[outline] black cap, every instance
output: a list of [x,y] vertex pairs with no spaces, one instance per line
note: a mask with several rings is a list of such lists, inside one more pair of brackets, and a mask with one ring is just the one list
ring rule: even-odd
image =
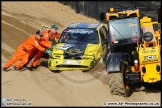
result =
[[43,35],[39,29],[36,33],[36,34],[40,36],[40,37],[43,36]]

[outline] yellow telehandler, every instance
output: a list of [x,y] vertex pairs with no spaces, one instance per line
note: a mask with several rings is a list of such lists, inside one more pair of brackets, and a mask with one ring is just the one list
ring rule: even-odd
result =
[[154,26],[158,26],[158,22],[153,22],[152,19],[146,16],[140,19],[140,15],[139,11],[136,7],[132,6],[129,7],[115,8],[110,8],[108,12],[106,14],[102,13],[100,15],[100,19],[101,21],[106,20],[108,29],[108,33],[109,49],[110,54],[107,59],[106,64],[106,70],[108,73],[108,84],[110,88],[111,93],[114,95],[119,95],[127,97],[131,95],[132,91],[131,92],[132,85],[130,85],[134,82],[151,83],[155,83],[161,81],[161,42],[160,44],[161,38],[161,31]]

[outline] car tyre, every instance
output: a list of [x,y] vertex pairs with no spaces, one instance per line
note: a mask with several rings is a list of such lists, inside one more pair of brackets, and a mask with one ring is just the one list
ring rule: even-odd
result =
[[62,71],[58,70],[50,70],[54,73],[60,73]]

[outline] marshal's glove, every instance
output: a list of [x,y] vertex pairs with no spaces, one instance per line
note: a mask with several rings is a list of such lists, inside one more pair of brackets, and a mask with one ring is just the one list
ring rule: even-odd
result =
[[50,56],[52,52],[52,51],[54,47],[55,46],[51,46],[50,48],[45,50],[45,53],[49,54]]
[[53,45],[48,49],[52,51],[54,47]]
[[52,51],[50,49],[46,49],[45,52],[46,53],[50,55],[51,55]]

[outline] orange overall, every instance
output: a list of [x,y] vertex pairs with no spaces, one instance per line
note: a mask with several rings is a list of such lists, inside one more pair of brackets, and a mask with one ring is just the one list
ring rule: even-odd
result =
[[[49,41],[48,32],[48,30],[45,30],[42,32],[43,36],[40,42],[39,43],[40,45],[46,48],[50,48],[52,46],[52,42]],[[45,52],[42,52],[38,50],[37,49],[35,56],[34,61],[33,59],[32,66],[35,67],[36,67],[44,53]]]
[[[51,40],[50,42],[51,36],[50,38],[48,34],[49,30],[45,30],[42,32],[43,36],[40,42],[39,43],[41,46],[48,49],[51,48],[52,44]],[[36,55],[32,63],[32,66],[35,67],[36,67],[39,62],[41,58],[44,54],[45,53],[38,50],[36,51]],[[59,38],[60,36],[59,32],[58,34],[56,34],[54,38]]]
[[22,66],[28,62],[28,59],[32,51],[32,50],[37,49],[42,52],[46,51],[44,50],[46,49],[42,47],[37,43],[39,42],[35,39],[35,35],[30,36],[26,41],[25,41],[20,45],[18,47],[14,55],[13,56],[4,67],[7,68],[8,68],[16,62],[21,59],[22,61],[20,63],[16,64],[16,68],[19,68],[24,67]]

